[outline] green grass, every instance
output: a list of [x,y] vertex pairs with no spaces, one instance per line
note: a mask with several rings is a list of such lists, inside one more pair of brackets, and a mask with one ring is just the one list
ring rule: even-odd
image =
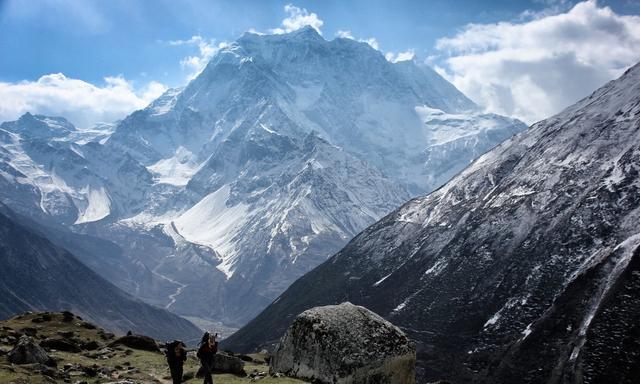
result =
[[[58,369],[62,369],[65,364],[78,364],[82,366],[93,366],[94,364],[112,371],[111,377],[87,377],[81,371],[71,376],[71,383],[84,380],[90,383],[104,383],[127,379],[131,380],[137,383],[171,383],[169,371],[163,354],[159,353],[130,349],[122,346],[114,347],[114,355],[107,359],[97,359],[91,356],[92,352],[73,353],[56,351],[49,354],[58,361]],[[70,322],[66,323],[62,321],[62,315],[57,313],[51,313],[52,320],[36,324],[31,321],[42,314],[30,314],[6,320],[0,322],[0,339],[15,331],[28,327],[37,329],[36,340],[46,337],[59,337],[56,332],[64,332],[73,331],[76,338],[88,341],[93,340],[105,346],[111,341],[100,338],[101,329],[87,329],[82,327],[83,321],[77,318]],[[59,383],[65,383],[62,378],[53,381],[34,371],[32,366],[19,366],[9,364],[6,355],[0,358],[0,383],[30,384]],[[255,354],[250,356],[257,362],[245,364],[245,371],[249,374],[256,372],[268,372],[268,365],[264,364],[265,355]],[[252,382],[249,377],[241,377],[229,374],[216,374],[213,381],[217,384],[235,384]],[[275,378],[267,375],[259,383],[270,384],[297,384],[305,382],[291,378]],[[183,369],[185,373],[195,375],[199,367],[199,361],[190,353]],[[0,348],[6,351],[10,350],[13,346],[0,343]],[[193,378],[186,383],[201,383],[203,379]],[[11,329],[2,329],[7,326]]]

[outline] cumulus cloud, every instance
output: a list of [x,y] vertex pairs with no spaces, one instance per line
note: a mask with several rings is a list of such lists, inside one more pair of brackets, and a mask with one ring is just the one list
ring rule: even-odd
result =
[[410,49],[409,50],[402,52],[397,53],[391,52],[389,52],[385,54],[385,58],[389,61],[393,63],[404,61],[412,60],[415,56],[415,54],[414,50]]
[[89,127],[98,122],[111,122],[122,118],[135,110],[143,108],[160,95],[167,89],[163,84],[153,81],[136,90],[132,83],[121,76],[106,77],[104,86],[97,86],[82,80],[69,78],[61,73],[44,75],[36,81],[24,81],[16,83],[0,82],[0,121],[14,120],[26,112],[65,117],[77,126],[81,128]]
[[444,57],[443,66],[436,69],[470,97],[486,107],[490,111],[515,116],[530,123],[554,114],[588,94],[609,80],[619,76],[626,68],[640,60],[640,16],[618,15],[608,7],[601,6],[594,0],[589,0],[577,4],[568,11],[550,14],[543,13],[531,14],[516,22],[501,22],[493,24],[471,24],[452,37],[443,38],[437,41],[436,47]]
[[[412,60],[415,56],[415,52],[413,49],[409,49],[403,52],[394,52],[390,51],[384,54],[385,58],[390,62],[394,63],[402,61]],[[338,30],[335,35],[339,38],[345,38],[355,40],[366,43],[375,49],[382,52],[382,50],[376,38],[370,37],[371,38],[361,39],[355,38],[352,33],[348,30]]]
[[[359,38],[355,38],[349,30],[338,30],[335,35],[339,38],[345,38],[361,42],[366,43],[370,46],[376,50],[381,51],[380,46],[376,38],[372,37],[363,39]],[[388,58],[390,57],[394,58],[397,56],[395,53],[389,52],[384,56]],[[393,56],[387,56],[391,54]]]
[[300,8],[288,3],[284,8],[284,11],[290,15],[287,18],[283,19],[279,28],[269,29],[270,33],[279,34],[288,33],[299,29],[307,25],[313,27],[319,34],[323,34],[320,29],[324,23],[318,16],[318,15],[312,12],[308,12],[305,8]]
[[358,41],[363,42],[364,42],[371,46],[373,48],[377,50],[380,50],[380,47],[378,42],[376,39],[376,38],[371,37],[366,39],[361,39]]
[[207,39],[199,35],[195,35],[187,40],[177,40],[169,41],[169,44],[175,46],[185,45],[190,46],[194,46],[198,48],[198,55],[188,56],[180,60],[180,64],[183,69],[189,70],[188,80],[195,78],[206,66],[212,57],[221,49],[228,45],[225,41],[215,45],[215,39]]
[[353,39],[351,40],[355,39],[352,34],[351,31],[347,30],[338,30],[336,33],[336,37],[342,38]]

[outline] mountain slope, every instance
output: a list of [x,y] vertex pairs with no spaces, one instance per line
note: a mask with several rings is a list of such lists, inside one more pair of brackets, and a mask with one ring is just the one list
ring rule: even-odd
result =
[[639,379],[635,357],[640,353],[637,336],[640,311],[637,307],[640,245],[638,222],[640,215],[640,65],[635,65],[622,76],[556,116],[536,124],[488,152],[438,190],[425,197],[414,199],[360,234],[339,253],[297,281],[254,320],[226,341],[226,347],[248,349],[275,342],[296,314],[310,307],[348,300],[371,309],[402,327],[417,342],[422,378],[458,381],[497,382],[633,382]]
[[247,34],[218,52],[203,71],[183,89],[171,89],[144,109],[135,112],[112,127],[100,127],[87,131],[77,130],[58,119],[29,115],[0,127],[4,157],[0,157],[0,199],[23,214],[64,225],[76,232],[99,237],[119,245],[125,269],[136,273],[121,273],[122,266],[88,260],[82,261],[120,287],[146,301],[190,317],[218,321],[235,328],[247,322],[295,280],[344,246],[348,240],[414,195],[434,190],[483,152],[526,127],[519,121],[485,113],[432,69],[413,61],[392,64],[367,44],[340,38],[326,42],[311,26],[282,36]]
[[192,340],[198,338],[200,331],[194,325],[177,316],[139,301],[107,282],[77,260],[72,254],[54,245],[50,241],[21,224],[22,219],[2,206],[0,216],[0,294],[3,298],[0,304],[0,318],[6,318],[17,313],[36,310],[71,310],[111,330],[123,333],[129,330],[141,333],[147,333],[161,339],[168,339],[176,337]]
[[[122,222],[158,226],[178,242],[189,242],[215,250],[215,256],[204,261],[222,271],[205,276],[182,274],[176,280],[186,285],[171,308],[184,314],[204,316],[236,325],[244,324],[296,279],[342,247],[352,236],[408,199],[413,192],[434,189],[479,154],[525,127],[520,122],[498,116],[480,114],[477,106],[429,68],[412,63],[392,64],[368,45],[347,39],[323,40],[312,27],[288,34],[260,36],[248,33],[213,57],[203,72],[184,89],[170,91],[143,111],[136,112],[122,122],[105,146],[126,151],[152,171],[157,181],[185,185],[195,204],[187,211],[165,213],[174,209],[171,198],[138,216]],[[207,311],[193,309],[208,306],[196,296],[203,286],[213,287]],[[168,259],[159,269],[163,273],[176,269],[177,260]]]

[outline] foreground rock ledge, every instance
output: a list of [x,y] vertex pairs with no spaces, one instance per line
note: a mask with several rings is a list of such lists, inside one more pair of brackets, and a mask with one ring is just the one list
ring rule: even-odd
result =
[[282,338],[270,362],[270,374],[282,373],[286,375],[323,383],[340,384],[362,383],[373,384],[415,384],[415,347],[400,329],[368,309],[346,302],[339,305],[326,306],[309,309],[298,316]]

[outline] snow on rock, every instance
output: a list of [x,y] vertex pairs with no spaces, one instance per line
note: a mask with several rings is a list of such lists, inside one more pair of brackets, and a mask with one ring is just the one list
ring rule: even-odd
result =
[[226,185],[208,195],[173,222],[178,233],[188,241],[209,246],[221,256],[222,262],[217,266],[229,279],[234,273],[234,261],[237,254],[237,241],[234,236],[238,227],[242,226],[246,219],[247,208],[242,202],[228,207],[230,187]]
[[[74,224],[80,224],[92,222],[100,220],[108,216],[111,211],[111,200],[106,190],[102,187],[94,189],[87,187],[79,191],[86,199],[80,207],[78,216]],[[80,205],[78,202],[76,206]]]
[[169,184],[177,186],[185,186],[193,175],[197,172],[199,165],[196,161],[196,158],[190,151],[183,147],[178,147],[173,157],[160,160],[154,164],[146,167],[154,176],[154,178],[157,182]]
[[[640,63],[568,109],[519,133],[484,154],[433,193],[412,200],[361,233],[333,257],[296,282],[248,325],[226,340],[226,348],[263,346],[287,328],[289,313],[298,313],[310,307],[345,300],[368,306],[406,330],[424,353],[417,362],[420,381],[471,381],[480,383],[549,382],[638,382],[637,357],[640,353],[640,346],[634,341],[640,316],[640,245],[638,227],[640,212]],[[445,115],[432,108],[422,111],[432,121]],[[448,143],[446,134],[437,139]]]
[[[150,280],[124,275],[108,264],[100,267],[118,279],[117,283],[163,307],[172,294],[171,309],[237,327],[247,322],[298,278],[332,256],[356,234],[410,198],[437,188],[481,153],[525,126],[518,121],[480,113],[480,108],[429,67],[414,61],[389,63],[380,52],[363,43],[341,38],[328,41],[309,28],[287,34],[261,36],[249,33],[218,51],[202,72],[184,88],[168,90],[148,106],[111,125],[100,125],[80,132],[60,119],[27,115],[17,122],[2,124],[8,135],[16,135],[18,145],[8,143],[3,163],[1,197],[33,215],[50,216],[76,230],[89,231],[119,244],[130,269],[154,271]],[[214,272],[204,276],[214,288],[196,304],[189,290],[197,290],[204,264]],[[187,286],[181,295],[174,295],[178,286],[172,280]],[[174,224],[180,237],[175,237],[170,223]],[[230,288],[245,286],[247,291]]]

